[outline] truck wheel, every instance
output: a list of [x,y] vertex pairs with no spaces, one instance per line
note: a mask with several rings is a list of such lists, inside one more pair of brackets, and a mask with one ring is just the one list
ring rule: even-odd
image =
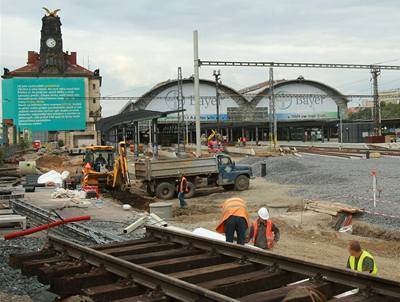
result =
[[151,196],[154,196],[154,192],[152,190],[150,185],[147,185],[146,188],[147,193]]
[[196,189],[195,185],[192,182],[188,181],[188,192],[184,194],[185,198],[192,198],[194,196]]
[[158,198],[166,200],[169,199],[173,198],[175,192],[175,188],[172,184],[167,182],[163,182],[163,183],[158,184],[156,188],[156,195]]
[[239,175],[236,179],[234,184],[235,190],[240,191],[247,190],[249,187],[249,178],[245,175]]

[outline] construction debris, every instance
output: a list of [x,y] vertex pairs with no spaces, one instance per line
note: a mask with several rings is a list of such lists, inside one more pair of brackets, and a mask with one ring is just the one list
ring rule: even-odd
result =
[[362,210],[359,208],[351,207],[351,206],[339,203],[333,203],[317,201],[307,201],[305,204],[305,209],[307,210],[311,210],[316,212],[328,214],[334,216],[338,216],[339,214],[340,213],[344,213],[342,212],[353,214],[362,213]]

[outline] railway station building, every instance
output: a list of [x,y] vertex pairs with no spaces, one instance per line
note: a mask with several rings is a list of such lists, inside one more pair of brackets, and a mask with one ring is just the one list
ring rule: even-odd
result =
[[[276,102],[276,114],[278,123],[278,140],[285,140],[327,140],[338,136],[339,115],[344,119],[347,118],[347,108],[348,100],[337,90],[323,83],[300,77],[292,80],[279,80],[274,82],[274,95]],[[208,136],[213,129],[219,128],[221,133],[227,141],[232,142],[236,141],[241,137],[245,137],[250,141],[267,141],[269,137],[270,88],[268,82],[255,85],[246,89],[238,90],[223,84],[219,84],[219,123],[217,124],[216,84],[212,80],[200,79],[201,132],[203,136]],[[178,89],[182,86],[184,117],[184,123],[180,125],[186,128],[189,143],[195,141],[195,106],[193,94],[193,78],[185,78],[180,87],[177,80],[169,80],[158,84],[151,89],[134,102],[129,102],[121,109],[121,113],[138,110],[154,110],[164,112],[178,109]],[[170,114],[165,119],[159,119],[160,144],[175,143],[178,126],[178,114]],[[146,133],[147,125],[141,125],[142,133]]]

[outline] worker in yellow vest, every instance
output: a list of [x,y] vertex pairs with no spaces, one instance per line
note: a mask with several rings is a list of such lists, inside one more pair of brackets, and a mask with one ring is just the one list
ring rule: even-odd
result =
[[223,210],[220,220],[215,230],[219,233],[225,233],[227,243],[228,242],[233,242],[235,233],[236,231],[237,243],[243,245],[244,245],[246,240],[246,231],[249,225],[249,216],[248,212],[246,208],[246,202],[240,198],[234,197],[224,201],[221,206]]
[[374,259],[372,255],[366,251],[361,249],[361,244],[357,241],[350,241],[348,246],[348,250],[350,255],[347,262],[347,268],[361,272],[367,272],[375,276],[376,276],[378,270]]
[[273,248],[274,244],[280,239],[280,232],[278,228],[272,221],[270,217],[268,209],[263,207],[258,210],[258,218],[255,220],[250,228],[249,237],[255,246],[265,249],[269,249]]

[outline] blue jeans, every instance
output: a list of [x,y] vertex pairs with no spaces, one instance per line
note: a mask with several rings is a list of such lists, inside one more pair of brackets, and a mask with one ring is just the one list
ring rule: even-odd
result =
[[231,215],[226,221],[225,219],[224,225],[226,240],[226,242],[230,242],[233,243],[235,234],[236,232],[237,239],[237,243],[241,245],[245,245],[245,241],[247,225],[245,218]]
[[187,205],[184,198],[184,192],[179,192],[178,194],[178,198],[180,202],[180,207],[182,208],[186,206],[187,206]]

